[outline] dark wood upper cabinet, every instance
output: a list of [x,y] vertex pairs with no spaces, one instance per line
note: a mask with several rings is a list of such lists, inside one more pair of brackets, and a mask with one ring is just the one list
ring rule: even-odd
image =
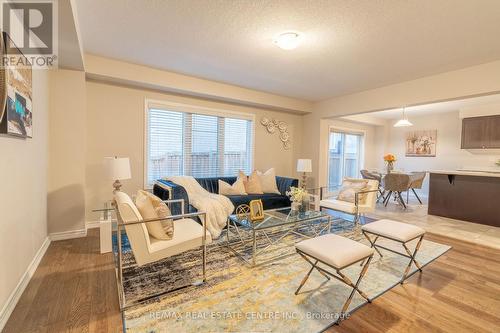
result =
[[462,128],[461,149],[500,149],[500,115],[496,116],[490,116],[466,118],[462,119]]
[[491,148],[500,148],[500,116],[494,116],[496,117],[491,117],[488,121],[488,134],[490,142],[489,144]]

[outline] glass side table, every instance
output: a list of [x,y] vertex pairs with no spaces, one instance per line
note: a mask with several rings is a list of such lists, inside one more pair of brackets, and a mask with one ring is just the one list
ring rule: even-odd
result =
[[103,208],[91,210],[93,211],[91,212],[100,213],[99,223],[100,235],[100,253],[107,253],[112,251],[112,238],[113,224],[116,224],[116,218],[113,218],[113,213],[114,209],[111,201],[104,202]]

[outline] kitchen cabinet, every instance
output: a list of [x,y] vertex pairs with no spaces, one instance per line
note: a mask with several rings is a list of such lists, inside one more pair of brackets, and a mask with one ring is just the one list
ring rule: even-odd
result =
[[489,129],[488,127],[489,134],[490,146],[493,148],[500,148],[500,116],[491,117],[491,118],[489,122]]
[[498,210],[500,193],[500,176],[481,173],[477,175],[470,175],[470,173],[461,174],[454,172],[447,174],[442,172],[436,173],[431,171],[429,183],[428,214],[476,223],[500,227],[500,215]]
[[462,119],[462,128],[461,149],[500,149],[500,115],[496,115],[494,116],[490,116],[466,118]]

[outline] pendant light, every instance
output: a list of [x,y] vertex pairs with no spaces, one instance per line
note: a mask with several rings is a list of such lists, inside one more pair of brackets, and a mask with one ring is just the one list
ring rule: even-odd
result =
[[399,120],[392,126],[397,127],[406,127],[413,126],[413,125],[408,119],[406,116],[405,111],[405,107],[403,107],[403,115],[402,119]]

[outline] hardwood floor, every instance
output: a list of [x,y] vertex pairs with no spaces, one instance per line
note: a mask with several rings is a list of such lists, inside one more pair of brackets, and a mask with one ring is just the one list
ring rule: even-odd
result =
[[[500,251],[493,249],[440,236],[428,235],[427,239],[450,245],[454,248],[425,268],[423,273],[412,276],[405,285],[396,287],[354,313],[351,318],[332,328],[327,332],[500,332]],[[4,330],[5,333],[36,332],[121,332],[121,318],[118,306],[116,287],[111,254],[100,255],[98,229],[92,229],[87,238],[53,242],[11,316]]]
[[62,241],[52,242],[34,275],[7,323],[4,333],[37,332],[121,332],[121,315],[119,311],[114,269],[111,254],[99,254],[99,236],[98,229],[90,229],[87,237]]
[[367,305],[356,311],[350,318],[327,332],[468,332],[500,332],[500,251],[470,243],[466,243],[442,236],[428,235],[425,238],[441,243],[451,245],[452,249],[432,263],[425,267],[422,274],[415,274],[402,286],[397,286]]

